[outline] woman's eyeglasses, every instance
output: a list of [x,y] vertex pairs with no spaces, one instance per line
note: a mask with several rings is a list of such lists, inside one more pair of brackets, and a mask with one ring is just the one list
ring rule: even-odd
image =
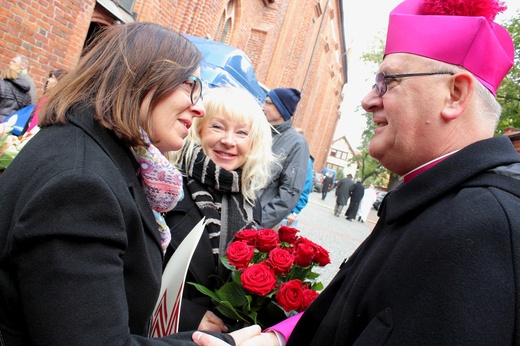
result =
[[195,105],[199,100],[202,100],[202,81],[197,76],[189,75],[185,81],[183,83],[188,85],[191,87],[190,98],[191,102]]
[[375,79],[376,83],[374,84],[372,88],[376,88],[376,93],[377,91],[378,96],[382,97],[386,93],[387,89],[387,79],[394,79],[408,77],[420,76],[443,75],[454,75],[454,73],[445,71],[443,72],[431,72],[417,73],[399,74],[387,75],[383,72],[378,73]]

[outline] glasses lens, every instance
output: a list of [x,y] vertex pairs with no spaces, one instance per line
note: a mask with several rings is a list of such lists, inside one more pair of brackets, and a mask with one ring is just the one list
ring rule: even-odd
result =
[[202,99],[202,83],[200,79],[197,77],[191,75],[187,78],[193,81],[190,96],[192,104],[196,104],[198,101]]
[[379,96],[383,96],[386,92],[386,87],[385,76],[383,72],[376,74],[376,84],[375,84],[377,92]]

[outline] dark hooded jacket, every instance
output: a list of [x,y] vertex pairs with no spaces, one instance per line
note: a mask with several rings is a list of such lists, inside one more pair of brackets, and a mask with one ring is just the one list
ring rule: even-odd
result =
[[14,112],[31,104],[30,85],[24,80],[20,78],[16,78],[15,80],[7,79],[0,79],[0,115],[2,118]]

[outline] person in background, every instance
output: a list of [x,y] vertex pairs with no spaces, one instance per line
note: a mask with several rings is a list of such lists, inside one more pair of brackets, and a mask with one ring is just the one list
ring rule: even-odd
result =
[[[171,159],[184,175],[183,183],[184,199],[164,217],[171,230],[172,239],[166,254],[166,262],[197,223],[204,217],[206,218],[205,232],[198,244],[189,267],[185,282],[195,282],[212,290],[218,288],[219,284],[226,281],[230,273],[220,262],[220,257],[225,255],[227,247],[237,232],[244,229],[259,229],[262,215],[260,202],[255,193],[268,183],[272,166],[276,161],[271,149],[272,145],[271,128],[255,98],[248,92],[242,89],[231,87],[212,88],[204,95],[205,117],[194,120],[182,151],[173,154]],[[215,311],[210,298],[200,292],[193,285],[185,285],[181,307],[179,330],[227,331],[228,327]],[[225,323],[233,323],[227,319]],[[235,328],[230,324],[229,329]]]
[[365,223],[366,222],[371,209],[372,209],[372,206],[376,199],[377,195],[373,185],[371,184],[365,189],[363,197],[361,200],[357,215],[357,220],[363,223]]
[[327,173],[325,176],[324,180],[323,178],[322,189],[322,200],[326,200],[325,199],[327,195],[329,191],[330,192],[334,182],[333,178],[331,173]]
[[30,76],[28,73],[29,63],[28,59],[23,56],[19,54],[16,55],[16,56],[11,59],[10,63],[13,64],[13,63],[18,65],[22,68],[21,69],[19,77],[25,81],[29,85],[30,89],[30,94],[31,100],[30,104],[35,104],[36,102],[36,87],[34,81]]
[[34,113],[28,126],[26,131],[29,132],[38,124],[39,115],[39,111],[44,103],[47,97],[46,95],[48,91],[54,87],[57,83],[59,79],[67,73],[67,71],[61,69],[57,69],[49,72],[47,80],[44,86],[43,95],[35,108]]
[[358,212],[359,207],[365,193],[365,189],[360,178],[357,178],[353,184],[350,189],[350,202],[345,215],[347,220],[351,221],[355,219]]
[[349,199],[351,195],[351,188],[354,184],[351,174],[349,174],[344,178],[339,181],[335,191],[336,201],[334,211],[334,216],[339,217],[345,205],[347,205]]
[[[192,333],[181,333],[158,339],[148,338],[151,318],[160,291],[164,254],[171,235],[160,214],[172,209],[182,196],[182,176],[167,160],[164,153],[181,149],[194,118],[204,117],[205,110],[201,100],[202,86],[199,76],[202,56],[195,46],[182,35],[157,24],[136,22],[108,27],[99,34],[75,67],[62,80],[66,88],[49,90],[47,101],[40,111],[40,130],[25,146],[0,178],[0,312],[0,332],[2,344],[9,345],[184,345],[190,342]],[[231,336],[221,335],[226,340],[232,342]]]
[[0,83],[0,121],[4,120],[6,116],[31,104],[31,100],[29,91],[30,87],[28,83],[20,77],[21,67],[18,63],[12,61],[2,72]]
[[276,165],[271,173],[271,181],[263,191],[259,192],[262,209],[262,228],[275,228],[295,207],[303,190],[307,175],[310,152],[306,139],[293,128],[291,119],[300,100],[300,91],[293,88],[276,88],[268,92],[262,108],[268,121],[272,125],[273,143],[272,150],[276,156],[280,158],[281,165]]
[[62,69],[56,69],[51,71],[50,70],[48,77],[44,86],[44,93],[51,89],[57,84],[59,79],[67,73],[67,71]]
[[[314,170],[313,164],[315,159],[311,154],[309,157],[308,169],[305,183],[304,188],[296,205],[286,219],[287,221],[287,226],[292,227],[295,222],[298,216],[302,210],[308,203],[309,195],[312,191],[313,188]],[[300,128],[295,128],[295,130],[303,136],[304,136],[304,131]]]

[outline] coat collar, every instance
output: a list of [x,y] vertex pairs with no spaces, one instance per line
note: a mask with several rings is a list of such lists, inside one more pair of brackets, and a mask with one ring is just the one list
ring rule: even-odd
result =
[[462,149],[433,167],[417,176],[406,184],[402,184],[385,196],[384,206],[380,208],[380,216],[385,210],[387,223],[392,223],[404,216],[423,209],[433,200],[447,193],[451,190],[458,188],[473,177],[495,168],[520,162],[518,154],[508,137],[502,136],[479,141]]
[[110,158],[118,168],[121,175],[124,179],[141,215],[145,229],[152,234],[158,245],[161,249],[161,242],[157,224],[150,205],[145,195],[138,177],[139,165],[130,149],[121,142],[113,132],[101,126],[95,118],[94,109],[88,109],[79,112],[78,116],[69,117],[69,122],[74,125],[80,128],[99,145],[102,149]]
[[[291,120],[287,120],[280,124],[274,125],[272,125],[272,134],[274,135],[278,134],[283,133],[292,128],[292,124]],[[274,128],[274,132],[273,130]]]

